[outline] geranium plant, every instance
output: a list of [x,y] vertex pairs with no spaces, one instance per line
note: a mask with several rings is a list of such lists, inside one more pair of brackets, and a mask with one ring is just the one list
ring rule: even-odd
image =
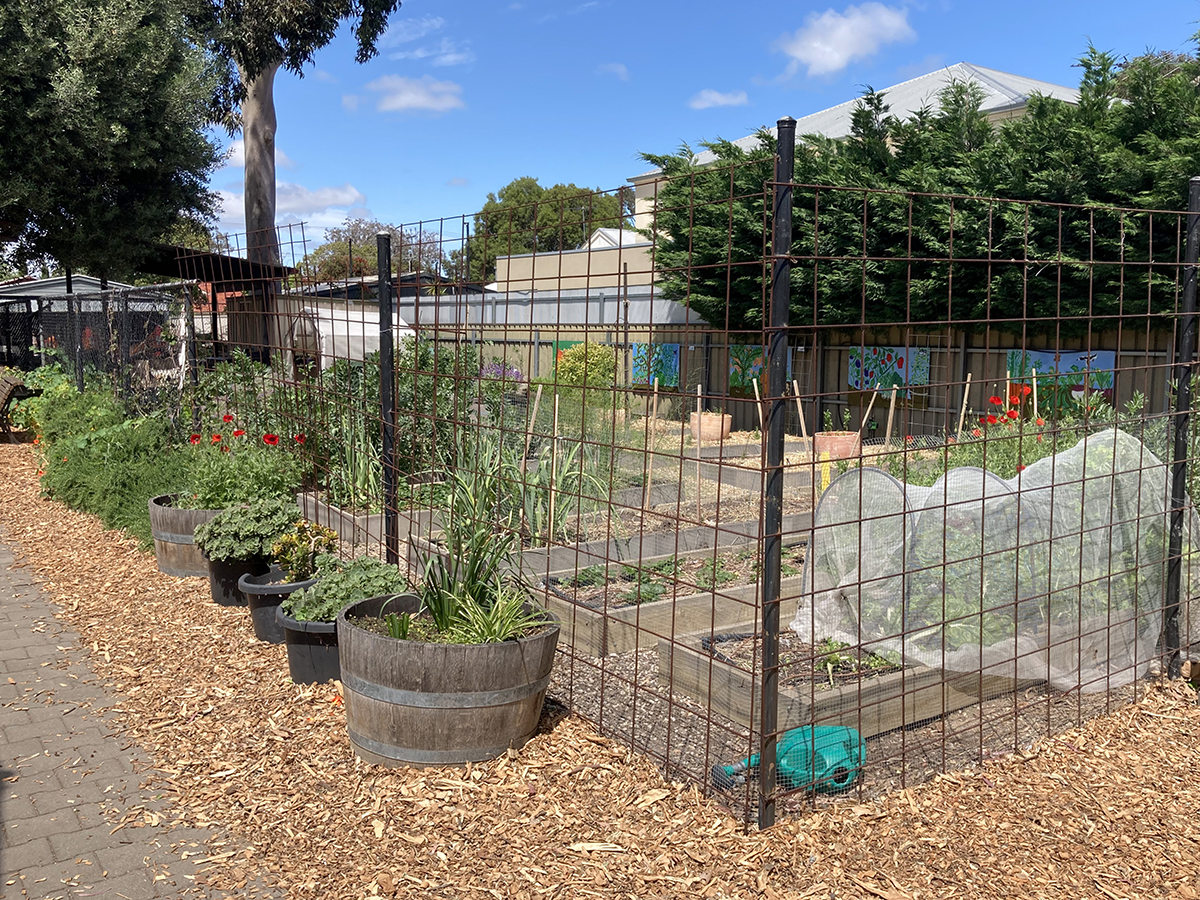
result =
[[275,498],[256,501],[228,508],[209,521],[197,526],[194,535],[196,545],[211,560],[220,562],[238,560],[267,559],[271,557],[273,547],[282,535],[292,529],[301,516],[294,501]]
[[298,621],[321,622],[333,622],[342,608],[350,603],[376,596],[393,595],[408,589],[406,580],[398,569],[373,557],[361,556],[346,564],[340,564],[334,557],[322,556],[315,562],[321,577],[316,585],[290,595],[281,605],[283,613]]

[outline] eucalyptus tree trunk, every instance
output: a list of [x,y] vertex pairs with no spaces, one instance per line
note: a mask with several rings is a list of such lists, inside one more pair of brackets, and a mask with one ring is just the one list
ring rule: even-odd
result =
[[[243,79],[246,95],[241,107],[245,165],[244,170],[244,206],[247,234],[248,260],[266,266],[274,266],[280,263],[280,252],[275,224],[276,204],[276,166],[275,157],[277,121],[273,95],[274,78],[279,67],[278,62],[267,67],[250,80]],[[286,363],[291,361],[285,337],[289,334],[291,317],[286,295],[276,281],[262,281],[255,287],[256,307],[263,316],[263,327],[259,340],[268,346],[273,354],[284,354]]]

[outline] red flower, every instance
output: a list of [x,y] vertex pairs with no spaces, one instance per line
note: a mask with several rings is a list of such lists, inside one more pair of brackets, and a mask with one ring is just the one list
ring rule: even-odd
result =
[[1017,472],[1023,472],[1027,467],[1024,465],[1018,465],[1017,468]]
[[230,414],[225,414],[221,420],[225,423],[229,423],[234,420],[234,416]]
[[233,431],[233,437],[240,437],[245,435],[245,430],[238,429]]
[[994,395],[989,398],[989,402],[994,405],[1003,405],[1003,398],[997,395]]
[[305,443],[306,435],[302,433],[294,436],[294,440],[301,445]]
[[1021,385],[1021,392],[1022,396],[1027,396],[1031,394],[1032,390],[1031,386],[1027,385]]
[[201,435],[193,433],[189,437],[189,442],[194,445],[199,444],[201,440]]
[[910,435],[906,435],[905,440],[907,443],[911,443],[915,440],[914,436]]
[[1044,426],[1045,422],[1044,418],[1038,417],[1035,421],[1036,425],[1040,426]]
[[223,452],[229,453],[231,449],[227,446],[222,445],[221,450]]
[[990,414],[986,416],[987,424],[996,424],[999,420],[997,416]]
[[972,431],[972,436],[975,437],[979,437],[982,435],[982,431],[977,428]]
[[278,435],[268,433],[263,435],[263,441],[268,445],[273,446],[278,445],[280,439]]
[[213,434],[211,439],[212,443],[217,443],[221,442],[222,438],[221,434]]
[[1039,442],[1043,442],[1043,435],[1041,434],[1037,434],[1035,439]]
[[1017,395],[1013,395],[1009,397],[1010,401],[1010,405],[1019,405],[1021,401],[1020,397]]
[[1006,415],[1011,419],[1018,419],[1019,415],[1018,411],[1014,410],[1009,410]]

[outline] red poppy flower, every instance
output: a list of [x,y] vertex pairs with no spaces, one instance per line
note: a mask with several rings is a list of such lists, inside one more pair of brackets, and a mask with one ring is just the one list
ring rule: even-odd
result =
[[1018,465],[1017,468],[1017,472],[1023,472],[1027,467],[1024,465]]
[[982,435],[982,431],[977,428],[972,431],[972,436],[975,437],[979,437]]
[[222,452],[229,453],[231,449],[227,446],[222,445],[221,450]]
[[1031,386],[1027,385],[1023,385],[1021,388],[1021,392],[1022,396],[1027,396],[1031,394],[1032,390]]
[[234,416],[230,414],[225,414],[222,419],[223,422],[228,423],[232,422],[234,420]]
[[233,431],[233,437],[240,437],[245,435],[245,430],[238,429]]
[[911,443],[915,440],[914,436],[910,435],[906,435],[905,440],[907,443]]
[[189,437],[189,442],[194,445],[199,444],[201,440],[201,435],[193,433]]
[[1015,410],[1009,410],[1006,415],[1011,419],[1016,419],[1019,417],[1019,413]]
[[213,443],[219,443],[222,439],[222,435],[218,434],[213,434],[211,439]]
[[1036,437],[1037,442],[1042,442],[1043,440],[1043,435],[1039,433]]
[[1021,401],[1020,397],[1016,395],[1012,395],[1009,399],[1010,401],[1010,405],[1019,405]]
[[1003,398],[997,395],[994,395],[989,398],[989,402],[994,405],[1003,405]]
[[990,414],[986,418],[988,424],[997,424],[999,420],[997,416]]
[[299,444],[304,444],[306,438],[305,434],[301,433],[294,436],[294,440]]
[[268,445],[273,446],[278,445],[280,439],[278,435],[268,433],[263,435],[263,441]]
[[1035,423],[1039,426],[1044,426],[1045,422],[1044,418],[1038,417],[1035,421]]

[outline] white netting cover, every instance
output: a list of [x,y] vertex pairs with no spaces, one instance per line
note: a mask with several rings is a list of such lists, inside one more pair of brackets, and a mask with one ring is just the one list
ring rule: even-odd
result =
[[[1162,625],[1169,523],[1169,470],[1135,438],[1115,428],[1091,436],[1074,447],[1032,464],[1010,481],[978,468],[952,468],[931,487],[908,486],[878,469],[863,467],[845,472],[829,485],[815,511],[800,608],[791,628],[806,640],[835,639],[933,668],[1046,681],[1059,690],[1098,691],[1125,684],[1144,674],[1156,651]],[[1192,597],[1189,559],[1198,530],[1195,509],[1188,508],[1183,535],[1184,569],[1183,598]],[[1180,630],[1186,642],[1200,639],[1200,616],[1189,616],[1186,601],[1180,610]]]

